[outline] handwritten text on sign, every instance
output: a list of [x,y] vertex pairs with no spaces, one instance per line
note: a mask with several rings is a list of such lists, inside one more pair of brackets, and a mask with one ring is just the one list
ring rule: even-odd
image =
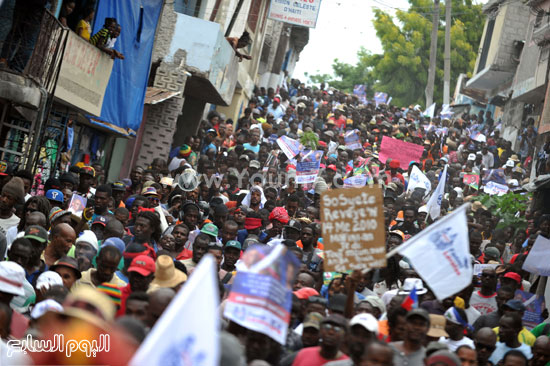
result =
[[348,270],[381,267],[386,266],[386,259],[384,218],[381,187],[363,187],[361,188],[354,188],[331,190],[323,193],[321,201],[321,218],[323,223],[322,227],[326,258],[325,271],[331,271],[342,272]]

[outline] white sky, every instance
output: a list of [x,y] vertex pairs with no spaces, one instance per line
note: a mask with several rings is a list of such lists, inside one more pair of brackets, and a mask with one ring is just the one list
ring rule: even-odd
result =
[[[304,82],[308,79],[304,76],[304,72],[311,74],[332,74],[332,63],[335,58],[350,64],[355,64],[357,60],[357,52],[361,46],[374,53],[380,53],[382,49],[372,22],[373,18],[373,8],[379,8],[393,14],[396,8],[407,9],[409,4],[407,0],[321,0],[321,4],[316,28],[310,30],[309,42],[301,53],[293,77]],[[485,3],[489,0],[478,0],[477,3]]]

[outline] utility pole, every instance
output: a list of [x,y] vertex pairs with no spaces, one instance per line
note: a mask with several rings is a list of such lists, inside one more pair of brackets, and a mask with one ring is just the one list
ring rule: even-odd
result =
[[451,60],[451,24],[452,26],[451,14],[452,0],[445,0],[445,20],[446,24],[445,31],[445,37],[444,60],[444,78],[443,101],[444,104],[450,104],[450,98]]
[[431,42],[428,75],[427,85],[425,91],[426,100],[426,104],[425,109],[432,105],[433,101],[433,96],[435,79],[436,67],[437,43],[438,34],[439,18],[440,9],[439,6],[440,0],[434,0],[434,8],[432,24]]

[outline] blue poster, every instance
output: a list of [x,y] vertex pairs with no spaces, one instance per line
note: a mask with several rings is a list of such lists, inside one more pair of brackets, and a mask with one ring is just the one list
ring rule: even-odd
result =
[[253,245],[247,249],[237,266],[237,272],[224,311],[224,316],[244,327],[266,335],[283,345],[286,343],[286,339],[292,302],[292,286],[300,266],[299,260],[282,243],[272,247],[263,245]]

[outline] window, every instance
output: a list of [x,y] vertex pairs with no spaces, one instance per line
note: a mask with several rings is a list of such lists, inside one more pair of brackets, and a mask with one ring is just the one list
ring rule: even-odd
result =
[[197,17],[199,13],[201,6],[201,4],[202,0],[175,0],[174,3],[174,11],[178,13],[185,14],[185,15]]
[[248,25],[248,26],[252,32],[256,32],[256,28],[259,21],[260,12],[261,10],[262,0],[252,0],[251,3],[247,21]]

